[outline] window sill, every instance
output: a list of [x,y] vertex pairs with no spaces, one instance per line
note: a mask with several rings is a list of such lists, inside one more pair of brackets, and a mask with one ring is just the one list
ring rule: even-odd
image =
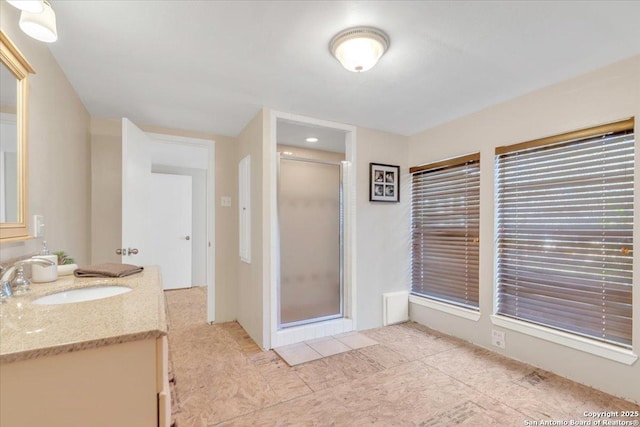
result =
[[480,313],[476,311],[441,302],[418,296],[414,295],[409,295],[409,302],[425,307],[429,308],[477,322],[480,318]]
[[498,315],[492,315],[491,320],[494,325],[502,327],[571,348],[595,355],[627,365],[632,365],[639,357],[630,350],[620,348],[610,344],[602,343],[586,338],[555,330],[541,326]]

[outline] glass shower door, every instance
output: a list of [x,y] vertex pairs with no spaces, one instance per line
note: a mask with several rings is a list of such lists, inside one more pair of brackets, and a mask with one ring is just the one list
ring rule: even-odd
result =
[[343,313],[342,292],[342,179],[341,164],[308,159],[293,158],[281,155],[279,163],[278,206],[280,246],[279,317],[279,327],[284,328],[319,321],[342,317]]

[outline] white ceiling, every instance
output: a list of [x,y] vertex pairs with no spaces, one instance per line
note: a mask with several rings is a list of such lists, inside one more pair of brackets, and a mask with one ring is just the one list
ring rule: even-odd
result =
[[[588,1],[489,1],[91,1],[53,0],[60,40],[49,47],[92,115],[107,118],[127,117],[138,123],[236,136],[261,107],[409,135],[536,89],[640,53],[640,2]],[[391,38],[390,50],[371,71],[360,74],[345,71],[328,51],[328,43],[335,33],[356,24],[381,27]]]

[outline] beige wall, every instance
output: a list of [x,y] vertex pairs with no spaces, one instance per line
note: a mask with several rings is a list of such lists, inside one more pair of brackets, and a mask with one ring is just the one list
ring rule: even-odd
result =
[[[216,135],[213,139],[215,139],[216,175],[215,225],[216,251],[215,267],[216,273],[216,322],[232,321],[237,319],[237,293],[238,271],[237,260],[239,259],[238,252],[238,179],[237,158],[238,142],[237,138]],[[220,207],[220,200],[221,196],[230,196],[232,200],[231,207]]]
[[[141,129],[147,132],[179,136],[215,140],[215,195],[215,249],[216,257],[215,276],[216,298],[216,322],[236,320],[237,242],[237,203],[233,200],[237,198],[236,138],[226,136],[140,125]],[[91,123],[91,134],[92,156],[91,164],[92,186],[91,214],[93,227],[92,250],[92,262],[119,262],[120,258],[113,250],[121,245],[122,146],[121,139],[121,120],[92,118]],[[220,206],[220,196],[232,196],[232,204],[230,208]]]
[[[356,161],[357,165],[356,190],[357,264],[357,306],[357,326],[359,330],[369,329],[382,326],[382,293],[407,290],[410,282],[409,234],[410,200],[408,189],[409,179],[407,163],[408,137],[357,127]],[[380,163],[400,166],[400,203],[369,202],[369,163]]]
[[122,159],[121,124],[117,121],[108,121],[91,118],[91,185],[92,189],[91,208],[92,237],[91,244],[91,262],[95,264],[109,262],[120,263],[121,257],[115,253],[115,248],[121,247],[122,213]]
[[250,200],[251,206],[251,264],[241,261],[236,250],[233,254],[238,266],[237,287],[237,317],[238,321],[257,344],[266,347],[264,340],[270,335],[264,331],[265,323],[264,315],[267,310],[267,305],[269,300],[264,297],[263,286],[264,275],[263,224],[263,201],[264,193],[263,184],[264,136],[263,132],[265,116],[265,111],[261,110],[246,126],[238,137],[237,158],[234,164],[237,173],[238,162],[249,154],[251,158]]
[[[410,137],[409,148],[410,167],[472,152],[481,152],[480,308],[481,320],[474,322],[416,305],[411,305],[411,318],[426,325],[502,353],[509,357],[524,361],[619,396],[640,401],[640,363],[629,366],[510,330],[506,331],[506,351],[491,346],[491,330],[500,328],[493,327],[489,316],[493,313],[494,288],[494,148],[632,117],[640,118],[640,55],[632,58],[534,92]],[[634,352],[640,354],[640,292],[633,292]],[[640,258],[636,255],[634,259],[634,284],[640,280]],[[635,208],[635,224],[639,220],[640,200],[636,195]],[[636,188],[640,188],[640,169],[636,161]],[[634,238],[637,243],[640,236],[639,227],[635,227]],[[640,146],[636,138],[636,151]]]
[[272,218],[271,201],[275,196],[272,192],[271,174],[275,173],[271,168],[275,163],[274,154],[271,150],[272,145],[271,136],[271,110],[264,108],[262,110],[262,148],[263,152],[262,161],[262,258],[262,299],[263,303],[262,324],[262,341],[257,342],[265,349],[271,348],[271,306],[268,302],[271,297],[270,282],[271,284],[271,258],[272,254],[270,248],[272,247],[271,230]]
[[[82,265],[90,261],[90,169],[89,114],[45,44],[25,36],[18,27],[19,11],[5,2],[0,2],[0,28],[14,43],[35,69],[36,73],[30,77],[29,118],[29,227],[32,234],[32,214],[45,215],[45,237],[51,250],[64,250]],[[35,239],[22,242],[2,244],[0,248],[0,261],[33,253],[39,250],[43,239]]]

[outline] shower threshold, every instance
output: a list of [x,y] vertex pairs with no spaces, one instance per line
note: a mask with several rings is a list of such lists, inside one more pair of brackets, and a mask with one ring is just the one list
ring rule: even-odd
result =
[[308,319],[285,323],[281,323],[279,329],[283,329],[311,324],[316,323],[342,318],[344,316],[340,313],[337,314]]

